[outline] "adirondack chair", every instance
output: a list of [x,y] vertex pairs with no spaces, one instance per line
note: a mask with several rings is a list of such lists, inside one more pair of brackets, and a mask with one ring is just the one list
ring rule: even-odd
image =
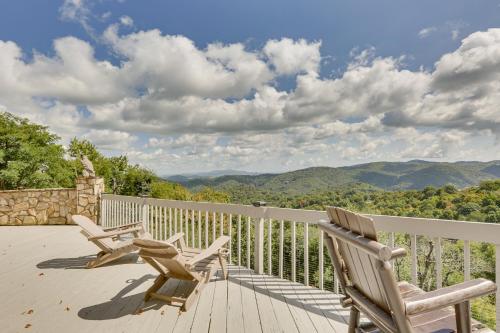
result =
[[88,240],[93,242],[102,251],[98,252],[95,260],[90,260],[86,265],[87,268],[94,268],[115,260],[121,257],[137,250],[137,247],[133,246],[132,239],[126,240],[121,240],[121,236],[128,234],[130,234],[134,237],[143,237],[150,238],[151,236],[145,231],[141,222],[120,226],[120,227],[104,229],[96,224],[86,216],[80,215],[73,215],[72,220],[82,228],[81,232]]
[[[324,231],[324,239],[345,296],[342,304],[350,309],[349,333],[362,332],[418,333],[472,332],[472,326],[478,323],[470,319],[470,299],[494,293],[497,287],[493,282],[483,279],[468,281],[433,291],[426,292],[406,282],[397,283],[392,269],[391,260],[407,255],[405,249],[388,247],[378,242],[374,223],[370,218],[339,208],[333,207],[326,209],[331,222],[319,222],[319,228]],[[361,312],[372,322],[371,327],[358,324]]]
[[[153,297],[164,301],[170,304],[173,302],[182,304],[181,311],[187,311],[205,286],[220,266],[222,268],[223,278],[227,279],[228,275],[226,258],[229,251],[223,247],[229,240],[229,236],[221,236],[206,249],[202,250],[193,248],[186,247],[183,233],[178,233],[165,241],[159,241],[143,239],[134,239],[133,244],[139,248],[139,254],[143,260],[149,264],[160,273],[151,287],[147,290],[144,300],[147,301]],[[170,278],[188,281],[192,281],[194,285],[190,293],[178,295],[168,295],[156,293]]]

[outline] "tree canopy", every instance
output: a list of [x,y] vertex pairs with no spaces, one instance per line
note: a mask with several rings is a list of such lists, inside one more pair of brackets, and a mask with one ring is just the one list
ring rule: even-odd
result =
[[65,159],[65,151],[63,146],[57,143],[60,139],[57,135],[50,133],[46,127],[32,123],[26,119],[15,116],[9,113],[3,112],[0,116],[0,189],[35,188],[60,187],[70,187],[74,185],[75,172],[73,163]]

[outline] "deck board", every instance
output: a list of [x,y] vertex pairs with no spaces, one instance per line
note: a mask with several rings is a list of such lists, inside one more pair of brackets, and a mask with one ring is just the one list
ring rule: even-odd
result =
[[[214,332],[331,332],[342,333],[347,332],[346,320],[349,313],[340,307],[337,295],[266,275],[258,275],[244,267],[230,266],[230,277],[226,282],[218,271],[188,312],[180,312],[180,306],[166,304],[154,299],[144,304],[144,293],[153,282],[156,272],[133,254],[125,257],[113,264],[90,270],[84,268],[86,261],[98,250],[79,233],[79,226],[33,226],[29,227],[0,227],[0,308],[1,332],[24,332],[26,324],[30,324],[29,332],[53,332],[57,331],[86,332],[193,332],[197,333]],[[171,280],[159,291],[166,293],[181,292],[190,287],[184,282]],[[33,314],[25,313],[32,308]]]

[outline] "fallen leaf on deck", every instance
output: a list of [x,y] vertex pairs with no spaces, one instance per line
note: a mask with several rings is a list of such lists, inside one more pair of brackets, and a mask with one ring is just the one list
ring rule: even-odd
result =
[[43,271],[42,273],[39,273],[39,276],[43,276],[44,275]]
[[30,324],[26,324],[24,328],[29,328],[33,325]]
[[68,307],[65,308],[66,311],[70,311],[70,308]]
[[32,309],[31,309],[27,311],[27,314],[31,314],[35,311]]

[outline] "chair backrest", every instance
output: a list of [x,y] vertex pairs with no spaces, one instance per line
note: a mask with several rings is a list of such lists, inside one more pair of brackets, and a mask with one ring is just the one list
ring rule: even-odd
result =
[[[139,255],[144,259],[162,274],[168,273],[171,277],[184,280],[192,280],[198,278],[197,274],[186,268],[186,262],[182,254],[177,249],[175,246],[169,243],[147,239],[134,239],[133,244],[139,248]],[[166,268],[164,270],[160,267]]]
[[320,227],[325,233],[325,240],[341,283],[347,297],[351,298],[372,321],[390,331],[402,331],[397,328],[401,319],[406,327],[405,318],[397,319],[396,314],[404,314],[402,299],[394,276],[391,269],[390,262],[393,250],[378,242],[377,236],[373,221],[369,218],[340,208],[330,207],[327,211],[331,223],[320,223]]
[[[103,229],[87,217],[82,215],[73,215],[72,220],[79,225],[82,229],[82,233],[88,238],[92,237],[99,236],[105,233]],[[114,243],[112,239],[108,238],[101,238],[103,239],[92,240],[95,244],[103,250],[111,251],[114,247]]]

